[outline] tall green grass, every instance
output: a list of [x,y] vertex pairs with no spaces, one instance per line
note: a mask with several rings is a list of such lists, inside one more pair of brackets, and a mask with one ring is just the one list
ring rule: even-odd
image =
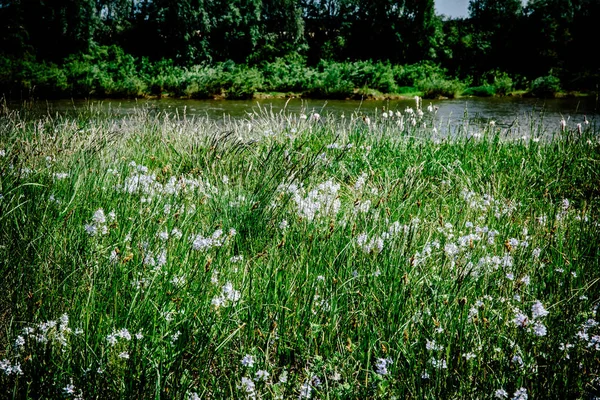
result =
[[599,177],[600,145],[594,124],[540,136],[534,126],[524,138],[507,136],[505,128],[493,124],[446,126],[427,110],[391,110],[385,114],[365,112],[343,116],[259,111],[244,120],[216,122],[142,110],[126,118],[102,114],[93,107],[79,114],[50,116],[3,109],[0,118],[0,274],[0,387],[5,398],[491,398],[505,390],[509,399],[525,391],[532,398],[588,398],[600,395],[599,372]]

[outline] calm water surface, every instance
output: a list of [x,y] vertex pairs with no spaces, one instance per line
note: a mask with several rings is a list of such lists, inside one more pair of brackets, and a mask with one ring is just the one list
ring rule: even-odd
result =
[[[334,100],[276,99],[240,101],[236,100],[187,100],[171,99],[149,100],[111,100],[100,101],[70,100],[56,100],[38,104],[53,113],[66,111],[91,106],[112,112],[119,116],[134,113],[136,109],[147,107],[153,110],[167,112],[180,116],[199,116],[214,119],[230,118],[235,119],[248,117],[250,113],[267,110],[277,112],[284,110],[293,113],[308,113],[315,112],[325,115],[330,114],[338,116],[343,114],[348,116],[354,113],[371,116],[380,113],[384,110],[403,111],[408,107],[415,107],[415,100],[364,101],[346,100]],[[531,99],[516,97],[502,98],[467,98],[443,100],[423,100],[423,110],[430,104],[438,108],[436,118],[438,124],[456,124],[468,121],[483,122],[493,119],[500,126],[519,126],[525,129],[532,121],[543,124],[545,128],[556,127],[563,118],[573,127],[587,119],[591,124],[599,120],[600,114],[598,101],[595,97],[560,99]]]

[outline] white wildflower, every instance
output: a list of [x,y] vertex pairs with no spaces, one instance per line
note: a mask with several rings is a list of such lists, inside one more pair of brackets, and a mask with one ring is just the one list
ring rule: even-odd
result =
[[375,364],[375,372],[380,375],[386,375],[389,373],[388,370],[388,366],[394,363],[393,362],[390,358],[383,359],[385,358],[378,358]]
[[528,400],[527,389],[522,387],[516,391],[513,396],[512,400]]
[[537,319],[538,318],[547,316],[550,313],[545,309],[540,301],[536,301],[532,306],[531,311],[532,309],[532,315],[533,319]]
[[242,365],[249,368],[253,367],[253,366],[255,362],[254,357],[251,355],[247,354],[242,358],[241,363]]
[[255,375],[254,381],[267,381],[270,375],[268,371],[264,370],[258,370]]

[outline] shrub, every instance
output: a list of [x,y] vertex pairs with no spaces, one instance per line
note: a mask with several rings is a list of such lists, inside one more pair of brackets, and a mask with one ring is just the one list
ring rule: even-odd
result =
[[560,80],[556,77],[552,75],[548,75],[546,76],[537,78],[532,82],[529,93],[537,97],[553,97],[561,90],[560,85]]
[[465,89],[465,91],[461,94],[466,95],[482,97],[490,97],[495,95],[496,94],[496,90],[494,86],[490,85],[484,85],[480,86],[472,87]]
[[350,79],[353,83],[355,87],[365,87],[385,93],[395,93],[397,89],[393,70],[391,66],[382,62],[374,63],[370,61],[363,61],[350,64]]
[[423,92],[423,98],[433,98],[444,97],[453,98],[463,91],[464,85],[456,80],[452,80],[440,77],[432,77],[422,82],[421,81],[417,87]]
[[186,71],[181,84],[184,88],[184,94],[190,97],[198,99],[209,99],[222,94],[223,78],[224,73],[221,66],[211,66],[197,65]]
[[261,71],[264,78],[264,91],[271,91],[286,92],[295,91],[301,91],[312,86],[313,71],[305,66],[304,61],[285,58],[277,58],[274,62],[262,64]]
[[513,88],[513,79],[507,74],[502,72],[495,75],[493,81],[493,85],[496,94],[501,95],[505,95],[509,93]]
[[393,66],[393,73],[395,81],[398,86],[419,86],[419,84],[435,77],[446,77],[446,70],[436,65],[426,61],[404,66]]
[[337,99],[343,99],[353,96],[355,85],[349,78],[349,74],[347,70],[347,64],[321,62],[317,68],[324,70],[317,73],[313,86],[306,92],[314,97],[323,97]]
[[257,68],[237,67],[229,73],[225,75],[225,90],[226,98],[231,99],[248,99],[253,97],[254,93],[261,90],[263,85],[263,77],[261,72]]

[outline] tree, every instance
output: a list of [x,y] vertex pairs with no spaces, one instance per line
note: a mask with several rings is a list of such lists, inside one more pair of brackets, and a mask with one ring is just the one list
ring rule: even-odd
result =
[[355,6],[352,0],[302,0],[300,1],[305,27],[304,32],[308,50],[307,54],[309,64],[316,64],[322,59],[329,59],[338,60],[345,57],[347,45],[347,40],[351,30],[351,21]]
[[95,7],[93,0],[55,0],[51,2],[40,0],[22,0],[12,2],[11,6],[16,8],[15,12],[20,18],[23,30],[27,32],[28,42],[35,50],[38,56],[43,59],[58,60],[73,52],[88,50],[93,42],[94,33],[98,22],[96,18]]
[[302,53],[305,49],[304,30],[304,21],[302,18],[302,11],[296,0],[263,0],[261,8],[261,16],[259,24],[260,35],[257,43],[255,52],[250,56],[253,61],[273,61],[275,58]]
[[472,26],[472,43],[477,56],[471,62],[476,63],[476,68],[480,74],[487,71],[497,69],[510,70],[517,66],[520,58],[526,55],[527,49],[522,46],[523,39],[520,35],[523,18],[523,12],[521,0],[469,0],[469,15]]

